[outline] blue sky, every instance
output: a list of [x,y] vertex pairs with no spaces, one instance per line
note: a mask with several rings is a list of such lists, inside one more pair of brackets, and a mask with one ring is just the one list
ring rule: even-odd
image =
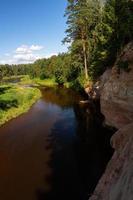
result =
[[68,47],[63,46],[61,42],[65,35],[64,33],[66,28],[66,19],[63,17],[67,2],[66,0],[0,0],[0,63],[24,63],[33,62],[35,59],[43,57],[48,57],[51,55],[66,51]]

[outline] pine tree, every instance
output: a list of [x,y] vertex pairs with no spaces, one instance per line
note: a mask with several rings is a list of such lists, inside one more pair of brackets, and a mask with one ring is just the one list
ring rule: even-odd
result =
[[124,45],[133,39],[133,1],[131,0],[116,0],[115,9],[115,13],[117,20],[116,28],[117,36],[118,50],[122,48],[123,48]]
[[96,26],[99,19],[99,12],[100,4],[98,0],[68,0],[68,5],[66,11],[66,15],[68,18],[67,20],[68,28],[66,31],[67,36],[66,37],[64,41],[66,42],[70,42],[72,43],[71,48],[72,53],[79,55],[79,59],[82,63],[84,67],[85,78],[88,79],[88,72],[91,58],[92,42],[91,42],[94,37],[94,33],[93,35]]

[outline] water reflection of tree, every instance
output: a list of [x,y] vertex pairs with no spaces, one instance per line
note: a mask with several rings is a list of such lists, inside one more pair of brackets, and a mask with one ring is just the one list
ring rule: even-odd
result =
[[[107,138],[104,134],[102,123],[103,118],[94,104],[85,105],[79,104],[79,102],[81,97],[71,90],[51,88],[52,89],[45,89],[43,93],[44,95],[44,100],[49,103],[59,106],[62,110],[60,117],[53,126],[51,134],[53,137],[53,149],[54,149],[52,157],[50,164],[53,170],[52,191],[48,193],[41,191],[37,192],[37,200],[51,200],[55,199],[62,200],[74,200],[72,199],[81,200],[88,200],[88,194],[92,193],[98,181],[104,170],[108,160],[110,156],[108,152],[109,141],[108,132],[106,132]],[[106,143],[104,143],[105,139],[106,137]]]
[[62,109],[72,107],[74,103],[80,101],[82,99],[81,95],[80,95],[76,92],[70,89],[62,88],[60,89],[57,87],[53,88],[48,88],[42,89],[43,95],[43,99],[44,97],[45,102],[54,104],[62,108]]
[[99,109],[99,105],[95,105],[91,103],[89,104],[82,105],[78,104],[74,106],[74,110],[75,116],[77,120],[77,135],[79,139],[78,140],[76,150],[77,161],[78,163],[77,164],[79,168],[79,172],[81,175],[81,180],[83,185],[84,193],[90,192],[91,193],[94,189],[105,168],[108,161],[113,152],[110,146],[110,137],[112,133],[112,130],[106,129],[108,128],[103,127],[103,121],[104,119]]
[[74,107],[75,118],[76,117],[78,123],[77,124],[77,134],[82,140],[86,140],[88,136],[89,135],[90,135],[92,131],[94,135],[94,126],[96,125],[95,122],[96,121],[95,118],[95,109],[93,104],[77,104]]

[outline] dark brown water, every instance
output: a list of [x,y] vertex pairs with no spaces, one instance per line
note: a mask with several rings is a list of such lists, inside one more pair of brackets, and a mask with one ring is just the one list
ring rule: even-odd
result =
[[42,98],[33,106],[29,112],[11,121],[2,127],[0,129],[0,200],[56,200],[87,200],[89,194],[91,194],[98,180],[102,174],[109,159],[112,153],[112,151],[109,146],[109,141],[110,135],[101,125],[101,120],[96,114],[93,108],[87,108],[86,106],[82,106],[78,103],[83,97],[73,91],[61,88],[51,89],[42,89]]

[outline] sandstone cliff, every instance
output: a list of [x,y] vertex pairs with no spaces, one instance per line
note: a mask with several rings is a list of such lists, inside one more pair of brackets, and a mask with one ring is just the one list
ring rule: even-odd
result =
[[[133,44],[131,43],[126,46],[124,50],[121,54],[116,62],[115,66],[111,70],[107,70],[103,75],[100,82],[98,94],[100,93],[101,111],[105,117],[105,124],[112,126],[119,129],[114,135],[111,140],[111,144],[115,150],[115,152],[107,167],[105,172],[94,192],[94,193],[90,200],[133,200]],[[118,67],[118,62],[120,66],[124,63],[122,67],[126,67],[124,70]],[[128,68],[125,64],[126,63],[128,63]]]
[[[124,50],[120,58],[122,62],[128,62],[128,70],[126,71],[122,69],[118,70],[118,66],[116,66],[117,64],[113,67],[112,71],[105,72],[105,73],[102,78],[102,83],[106,82],[103,86],[103,87],[101,95],[101,110],[105,117],[106,123],[107,124],[115,127],[119,129],[120,128],[133,121],[133,47],[131,42]],[[106,81],[107,77],[109,79]]]

